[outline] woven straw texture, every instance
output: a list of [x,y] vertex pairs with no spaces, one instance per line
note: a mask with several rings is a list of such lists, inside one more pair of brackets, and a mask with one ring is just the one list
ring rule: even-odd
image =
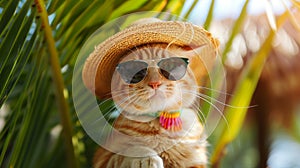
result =
[[210,33],[200,27],[187,22],[171,21],[160,21],[158,22],[149,22],[151,23],[144,22],[141,24],[135,24],[112,36],[97,46],[96,46],[94,51],[88,57],[84,65],[82,75],[84,83],[88,89],[89,89],[100,98],[109,97],[110,93],[111,79],[116,66],[124,54],[137,46],[154,43],[164,43],[168,44],[171,43],[178,46],[194,48],[204,44],[208,45],[203,52],[207,57],[215,57],[218,46],[218,41],[212,37]]

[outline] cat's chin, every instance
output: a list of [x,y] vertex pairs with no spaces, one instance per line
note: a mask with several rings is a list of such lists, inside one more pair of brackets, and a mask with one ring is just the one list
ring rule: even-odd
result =
[[166,99],[164,94],[159,90],[153,90],[149,93],[149,97],[148,95],[147,99],[152,100],[156,100],[157,99],[161,100]]
[[148,116],[145,114],[143,115],[125,115],[125,117],[131,120],[137,121],[140,122],[148,122],[156,119],[156,117],[154,116]]

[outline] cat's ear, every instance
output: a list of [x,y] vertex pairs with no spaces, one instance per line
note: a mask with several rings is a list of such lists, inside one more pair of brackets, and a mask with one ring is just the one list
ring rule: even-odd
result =
[[199,62],[208,70],[209,70],[213,67],[216,57],[217,54],[216,51],[211,49],[213,47],[209,47],[209,45],[207,44],[202,44],[202,45],[194,47],[186,47],[184,48],[185,52],[184,55],[191,59],[191,62]]

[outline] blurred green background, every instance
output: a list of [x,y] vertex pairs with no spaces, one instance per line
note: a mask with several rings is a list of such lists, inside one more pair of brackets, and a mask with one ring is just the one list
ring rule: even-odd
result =
[[[98,146],[85,132],[79,122],[74,108],[72,96],[72,80],[74,67],[80,50],[91,34],[104,24],[118,17],[135,12],[147,11],[168,12],[189,20],[211,31],[221,41],[220,56],[227,70],[227,108],[223,111],[226,118],[222,120],[216,130],[209,138],[209,155],[212,167],[241,167],[245,168],[260,167],[285,168],[300,167],[299,155],[300,151],[300,78],[300,11],[300,2],[295,0],[269,0],[260,1],[256,0],[242,1],[229,0],[223,1],[205,0],[201,1],[193,0],[134,1],[106,0],[68,0],[64,1],[58,0],[0,0],[0,7],[0,148],[0,167],[92,167],[92,157]],[[250,107],[249,110],[237,107]],[[217,83],[211,87],[219,88]],[[210,93],[215,97],[220,96]]]

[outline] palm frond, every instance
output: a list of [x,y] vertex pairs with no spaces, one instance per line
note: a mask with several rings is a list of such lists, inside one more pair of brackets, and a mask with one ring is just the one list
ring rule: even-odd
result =
[[[79,1],[71,0],[67,1],[51,0],[44,5],[43,1],[23,0],[14,0],[10,1],[1,1],[0,28],[1,32],[0,45],[1,56],[0,69],[1,78],[0,87],[0,107],[4,105],[9,107],[2,113],[6,113],[4,126],[0,134],[0,159],[1,167],[57,167],[57,163],[62,167],[73,167],[78,159],[81,166],[90,166],[95,144],[84,134],[80,126],[73,106],[71,90],[73,70],[80,49],[88,37],[99,27],[110,20],[125,14],[133,12],[154,9],[158,11],[166,10],[175,11],[181,9],[183,1],[172,1],[172,5],[167,1],[128,1],[124,3],[120,1]],[[69,149],[63,144],[66,140],[72,143]],[[59,109],[64,112],[64,116],[58,114]],[[90,145],[80,142],[83,138]],[[61,124],[61,120],[66,120],[68,124]],[[66,159],[74,154],[76,158]],[[53,58],[53,49],[57,52]],[[67,108],[60,108],[62,103]],[[70,136],[64,136],[67,131]],[[47,5],[47,12],[43,11]],[[51,24],[52,32],[50,28],[47,24]],[[62,72],[61,67],[66,68]],[[64,162],[69,159],[69,163]],[[63,103],[65,98],[67,102]]]
[[[96,37],[88,41],[88,47],[81,49],[89,37],[100,27],[106,23],[117,18],[133,12],[151,11],[164,12],[159,17],[173,19],[168,12],[189,18],[192,12],[196,11],[195,6],[200,2],[194,0],[189,9],[183,11],[186,0],[140,1],[129,0],[125,2],[120,0],[84,0],[80,1],[74,0],[49,0],[44,3],[42,0],[1,0],[0,5],[0,74],[1,78],[0,85],[0,107],[8,107],[0,110],[0,122],[5,122],[0,134],[0,167],[91,167],[91,160],[97,144],[86,134],[78,120],[73,103],[73,94],[79,98],[79,111],[85,111],[91,109],[91,104],[86,101],[86,97],[82,96],[86,89],[79,87],[77,92],[72,92],[72,77],[81,78],[81,72],[72,72],[78,62],[83,64],[84,60],[76,60],[80,52],[89,53],[97,43]],[[233,99],[229,102],[229,106],[242,107],[248,106],[261,72],[275,32],[271,32],[268,38],[253,59],[249,61],[238,82]],[[236,138],[241,128],[245,118],[246,108],[229,108],[225,112],[229,127],[235,129],[227,130],[224,122],[218,128],[221,135],[213,145],[214,149],[211,162],[216,165],[221,158],[221,154],[225,146]],[[248,0],[246,0],[239,17],[235,20],[233,28],[223,51],[223,63],[227,59],[227,55],[233,47],[233,40],[240,34],[241,26],[247,15]],[[214,89],[220,89],[222,83],[223,69],[217,66],[211,76],[214,81],[210,87]],[[215,6],[216,1],[212,0],[203,26],[208,29],[214,20]],[[288,15],[299,30],[299,26],[296,17],[289,10],[277,20],[279,26],[285,19]],[[211,99],[201,109],[207,116],[212,108],[210,103],[215,101]],[[108,30],[98,34],[97,38],[101,39],[104,34],[108,35],[114,34],[116,30]],[[112,106],[113,101],[106,101],[100,108],[105,111]],[[128,17],[124,22],[120,23],[121,28],[127,25],[133,18]],[[294,0],[290,0],[295,8],[299,9],[299,3]],[[215,99],[219,94],[215,92],[206,92]]]

